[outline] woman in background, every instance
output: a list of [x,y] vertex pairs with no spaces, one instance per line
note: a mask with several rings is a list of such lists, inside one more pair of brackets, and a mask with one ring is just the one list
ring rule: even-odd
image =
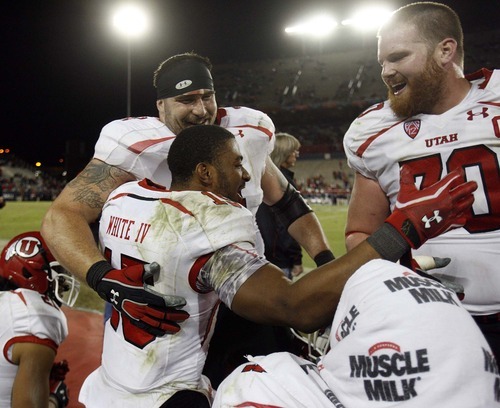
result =
[[[302,259],[302,249],[296,240],[292,238],[284,226],[281,224],[272,210],[268,205],[262,203],[259,208],[256,216],[257,222],[263,238],[265,246],[265,255],[268,260],[282,269],[286,276],[291,279],[299,275],[303,272]],[[292,186],[297,189],[294,179],[294,174],[292,170],[296,163],[301,145],[297,138],[287,133],[276,133],[276,140],[274,149],[270,156],[274,163],[280,170]]]

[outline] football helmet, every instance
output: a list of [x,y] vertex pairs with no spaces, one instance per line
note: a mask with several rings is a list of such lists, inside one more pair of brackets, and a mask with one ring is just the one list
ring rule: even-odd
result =
[[321,359],[330,349],[330,338],[331,325],[324,328],[308,334],[297,331],[293,329],[290,329],[295,337],[300,343],[303,346],[299,348],[299,356],[308,360],[316,364],[318,364]]
[[11,239],[1,252],[0,261],[0,277],[10,286],[34,290],[42,294],[46,294],[60,304],[64,304],[68,306],[73,306],[79,294],[80,284],[75,278],[58,263],[48,249],[39,231],[24,232]]

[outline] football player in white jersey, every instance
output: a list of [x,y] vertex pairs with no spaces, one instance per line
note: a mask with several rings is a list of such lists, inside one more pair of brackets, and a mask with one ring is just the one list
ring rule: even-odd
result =
[[[178,134],[171,146],[167,161],[172,173],[171,189],[167,189],[146,179],[125,184],[112,192],[104,206],[99,229],[100,245],[113,268],[124,265],[131,283],[143,270],[143,265],[156,260],[161,266],[161,273],[147,281],[155,291],[185,298],[187,303],[185,309],[191,315],[177,334],[152,334],[131,324],[124,314],[135,306],[130,304],[121,314],[114,310],[110,320],[106,323],[102,365],[86,379],[79,398],[88,408],[116,406],[122,407],[208,407],[212,394],[210,381],[201,375],[213,330],[215,314],[220,300],[241,316],[263,324],[286,325],[304,331],[313,331],[331,322],[344,283],[357,268],[369,260],[382,257],[394,261],[415,244],[406,230],[413,230],[422,241],[465,221],[461,214],[471,206],[475,182],[462,183],[463,178],[455,171],[438,184],[419,192],[413,187],[403,189],[399,199],[403,205],[387,219],[387,223],[348,255],[326,264],[294,283],[287,279],[279,268],[269,263],[256,249],[253,214],[240,204],[241,194],[250,177],[243,165],[243,159],[235,134],[219,126],[206,125],[188,127]],[[113,303],[131,302],[114,289],[113,281],[120,278],[120,271],[91,269],[87,276],[87,283],[99,293],[111,290]],[[440,212],[443,219],[427,228],[420,218],[433,210]]]
[[[109,194],[112,190],[125,182],[146,177],[157,183],[169,186],[171,176],[165,160],[174,136],[184,128],[194,125],[218,124],[234,133],[245,159],[244,164],[253,178],[242,193],[248,209],[254,214],[262,200],[274,208],[291,233],[319,265],[334,259],[325,236],[315,215],[297,191],[291,186],[269,158],[274,144],[274,126],[267,114],[248,108],[217,108],[210,60],[193,53],[187,53],[171,57],[162,63],[155,73],[154,82],[157,92],[157,106],[159,118],[150,117],[128,118],[111,122],[103,128],[95,149],[94,157],[82,172],[68,184],[49,209],[43,220],[41,232],[54,255],[66,268],[84,280],[90,268],[102,268],[104,259],[94,240],[89,224],[96,221]],[[142,301],[142,306],[128,312],[135,324],[152,331],[175,332],[179,330],[178,322],[182,322],[188,315],[167,306],[183,306],[183,299],[162,296],[142,289],[142,278],[133,290],[122,284],[126,281],[125,272],[116,290],[121,290],[123,296]],[[112,297],[109,291],[102,296],[109,301]],[[258,248],[263,251],[263,245],[258,244]]]
[[500,378],[496,361],[486,340],[471,316],[461,304],[455,293],[438,282],[415,272],[401,265],[381,260],[373,260],[362,266],[351,276],[345,285],[334,318],[330,335],[330,348],[317,364],[285,353],[276,353],[266,356],[249,357],[249,362],[241,366],[226,378],[218,388],[213,407],[260,407],[267,406],[292,408],[327,407],[386,408],[391,407],[412,408],[433,407],[448,408],[463,407],[472,408],[499,407]]
[[[194,125],[215,123],[229,130],[235,134],[251,178],[242,194],[246,207],[255,215],[260,204],[263,200],[275,210],[291,233],[319,265],[332,260],[333,256],[317,218],[298,192],[288,182],[270,159],[269,155],[274,145],[274,125],[270,118],[262,112],[247,108],[217,108],[214,85],[211,74],[211,65],[208,59],[192,53],[175,55],[163,62],[155,72],[154,83],[157,90],[157,106],[159,117],[127,118],[111,122],[104,127],[95,148],[94,157],[85,169],[67,186],[48,211],[42,226],[42,233],[58,261],[83,279],[90,267],[102,266],[102,255],[93,241],[88,224],[96,219],[110,191],[126,181],[145,178],[166,186],[170,186],[171,176],[165,160],[175,135],[184,128]],[[133,316],[133,323],[142,327],[151,327],[152,331],[161,330],[171,332],[179,330],[177,323],[184,320],[187,314],[167,308],[165,302],[175,306],[171,298],[160,297],[148,292],[149,301],[142,300],[145,306],[128,314]],[[219,327],[214,342],[225,344],[224,326],[228,326],[240,333],[243,341],[248,342],[250,336],[255,337],[262,353],[269,349],[265,345],[275,343],[273,329],[255,325],[250,328],[250,323],[236,316],[222,306],[218,322]],[[221,356],[217,355],[207,363],[207,371],[215,378],[225,374],[219,372]],[[263,242],[257,232],[257,249],[263,254]],[[136,287],[131,297],[140,297],[140,287]],[[270,342],[261,341],[267,336]],[[236,353],[242,357],[242,353],[239,349]],[[110,299],[109,293],[103,296]]]
[[473,315],[489,342],[496,357],[500,357],[500,251],[500,71],[482,70],[466,77],[463,72],[464,49],[461,23],[455,12],[447,6],[438,3],[422,2],[401,7],[380,29],[378,35],[378,57],[382,70],[382,78],[388,89],[388,101],[373,106],[364,112],[353,122],[345,136],[344,145],[349,164],[357,172],[349,206],[346,230],[346,245],[350,250],[377,228],[394,207],[399,188],[399,170],[402,165],[409,166],[415,183],[420,189],[435,182],[457,167],[464,169],[467,179],[477,181],[479,185],[466,225],[428,242],[416,253],[451,258],[449,265],[440,270],[438,275],[465,286],[464,306]]
[[68,369],[67,362],[54,363],[58,347],[64,340],[68,333],[66,317],[60,308],[61,303],[72,307],[79,293],[79,283],[68,272],[63,270],[47,249],[39,232],[33,231],[15,236],[3,249],[0,256],[0,313],[2,317],[0,331],[0,407],[39,407],[60,408],[68,406],[68,394],[64,378]]

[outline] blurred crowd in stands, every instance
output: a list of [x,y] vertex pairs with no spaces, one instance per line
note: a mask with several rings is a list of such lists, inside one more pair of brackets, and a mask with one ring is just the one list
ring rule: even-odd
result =
[[0,160],[0,183],[5,201],[51,201],[57,196],[64,186],[65,182],[57,179],[45,173],[10,154],[7,159]]
[[342,171],[334,170],[332,173],[333,181],[328,181],[322,174],[318,174],[311,177],[307,177],[304,183],[297,183],[298,189],[308,203],[313,204],[347,205],[350,196],[352,185],[352,177],[350,177],[350,171]]
[[[270,112],[280,109],[297,111],[320,108],[335,108],[353,105],[369,105],[386,98],[386,90],[380,78],[380,68],[377,63],[376,48],[371,42],[376,43],[374,34],[363,46],[357,46],[326,53],[318,53],[290,58],[279,58],[256,61],[234,62],[214,65],[214,77],[216,81],[218,102],[220,106],[247,106]],[[465,74],[471,73],[483,68],[493,69],[500,65],[500,29],[489,32],[468,33],[465,39]]]

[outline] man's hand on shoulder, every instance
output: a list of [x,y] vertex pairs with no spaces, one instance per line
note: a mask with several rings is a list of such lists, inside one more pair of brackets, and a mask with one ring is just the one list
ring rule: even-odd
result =
[[477,183],[473,181],[466,182],[462,171],[456,170],[452,171],[441,180],[429,187],[421,190],[416,189],[413,178],[409,170],[403,166],[401,170],[401,185],[394,211],[385,221],[384,225],[367,239],[368,243],[385,259],[395,261],[411,248],[417,249],[428,240],[450,230],[464,226],[467,220],[467,213],[470,209],[474,201],[473,193],[477,188]]
[[401,170],[401,176],[400,189],[394,211],[386,221],[399,230],[412,248],[417,248],[423,245],[426,241],[450,230],[464,226],[467,220],[466,213],[474,202],[473,192],[477,189],[477,183],[473,181],[466,182],[462,171],[456,170],[452,171],[439,181],[431,186],[420,190],[416,189],[412,175],[404,165]]

